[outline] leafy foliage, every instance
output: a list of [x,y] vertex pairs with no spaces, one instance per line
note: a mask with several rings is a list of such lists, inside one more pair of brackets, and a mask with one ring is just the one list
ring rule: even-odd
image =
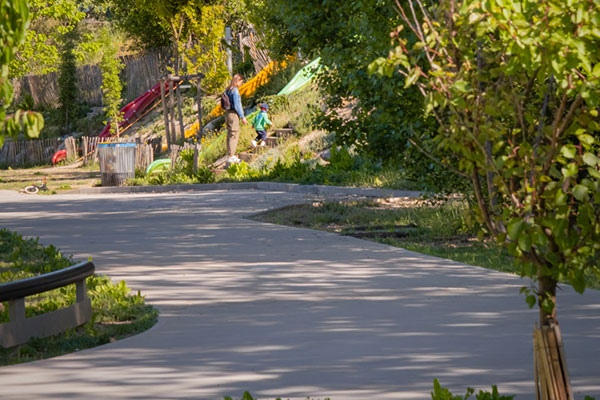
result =
[[[321,127],[327,131],[336,133],[336,144],[355,145],[358,152],[385,164],[406,166],[414,177],[430,177],[432,172],[441,179],[422,179],[422,185],[432,185],[431,190],[439,190],[441,185],[449,189],[465,185],[445,164],[455,164],[457,160],[437,150],[437,143],[427,140],[433,137],[437,124],[435,120],[424,116],[423,102],[415,88],[405,88],[402,77],[398,75],[390,80],[368,73],[369,63],[375,58],[388,52],[389,32],[397,26],[400,20],[391,2],[376,0],[361,1],[357,0],[348,1],[336,0],[292,2],[281,0],[258,2],[251,18],[263,32],[271,51],[281,57],[299,51],[307,57],[320,56],[324,68],[318,79],[318,85],[326,91],[325,101],[327,112],[320,116]],[[434,154],[434,161],[422,155],[419,149],[424,147]]]
[[[434,379],[434,392],[431,392],[432,400],[465,400],[471,397],[475,392],[473,388],[468,388],[465,396],[458,395],[454,396],[447,388],[442,387],[437,379]],[[510,400],[514,399],[515,395],[508,396],[504,395],[500,395],[496,386],[492,384],[492,392],[483,391],[481,390],[476,394],[475,399],[478,400]]]
[[148,49],[168,46],[170,43],[170,27],[166,26],[156,19],[151,10],[141,7],[129,0],[107,0],[107,6],[109,13],[109,18],[113,24],[128,33],[138,47]]
[[[170,71],[179,75],[183,69],[187,74],[202,72],[207,76],[202,82],[203,90],[209,93],[217,93],[223,86],[228,77],[228,72],[225,65],[225,53],[221,41],[225,28],[225,23],[230,15],[238,8],[234,7],[238,2],[228,6],[228,1],[195,0],[185,1],[139,0],[135,1],[111,0],[118,14],[124,16],[131,24],[127,23],[120,25],[132,35],[145,41],[158,42],[166,44],[168,40],[173,51],[173,63]],[[144,19],[140,21],[140,15],[144,15]],[[158,34],[154,33],[155,26]]]
[[54,0],[50,1],[36,0],[28,0],[31,13],[31,25],[26,34],[26,38],[20,45],[17,52],[17,57],[10,63],[10,77],[19,77],[29,74],[45,74],[56,70],[59,64],[60,54],[64,36],[75,28],[80,21],[85,17],[85,13],[78,10],[77,0]]
[[187,74],[193,74],[201,72],[206,76],[201,81],[202,88],[206,93],[215,94],[220,92],[228,79],[229,75],[226,65],[226,54],[225,50],[221,44],[221,40],[225,33],[224,7],[219,5],[205,5],[200,8],[199,19],[193,12],[188,15],[190,23],[190,30],[193,35],[195,40],[190,43],[178,43],[179,49],[179,53],[182,54]]
[[118,45],[113,42],[111,38],[112,36],[109,28],[105,28],[102,33],[102,59],[99,65],[102,72],[102,88],[104,107],[105,112],[111,124],[111,134],[118,134],[119,124],[123,119],[121,111],[121,94],[123,87],[119,75],[123,67],[123,62],[117,58],[118,49]]
[[59,98],[61,117],[61,124],[63,127],[63,133],[68,133],[68,129],[72,119],[71,110],[76,106],[78,91],[77,87],[76,66],[76,58],[74,53],[77,37],[77,32],[75,29],[65,35],[60,68],[60,73],[58,81],[59,87]]
[[194,169],[194,153],[193,149],[185,149],[180,152],[178,160],[173,168],[168,170],[157,173],[153,173],[148,176],[141,176],[129,182],[129,184],[136,185],[146,184],[155,185],[184,184],[211,183],[215,181],[215,174],[211,169],[205,166],[199,166],[196,172]]
[[[568,280],[579,293],[586,288],[586,275],[600,272],[597,261],[600,248],[600,158],[600,126],[598,121],[600,56],[594,49],[600,45],[600,10],[585,1],[571,0],[566,3],[558,0],[530,1],[485,1],[465,0],[458,2],[442,1],[410,19],[404,9],[404,28],[412,33],[394,32],[399,41],[386,60],[380,59],[373,67],[388,75],[398,71],[406,77],[406,86],[416,86],[426,99],[425,108],[440,121],[439,139],[442,146],[461,160],[458,166],[470,177],[478,202],[481,219],[489,231],[521,261],[521,275],[539,279],[538,289],[534,293],[540,306],[547,314],[552,312],[557,280]],[[481,177],[487,180],[488,194],[484,193]],[[409,0],[418,9],[421,0]]]
[[1,45],[0,70],[0,147],[3,146],[5,135],[16,136],[23,131],[29,137],[37,137],[43,127],[44,121],[40,114],[18,109],[13,116],[6,118],[6,112],[12,101],[14,92],[9,77],[9,65],[14,59],[16,51],[23,42],[24,36],[29,23],[30,15],[26,0],[0,0],[0,41]]

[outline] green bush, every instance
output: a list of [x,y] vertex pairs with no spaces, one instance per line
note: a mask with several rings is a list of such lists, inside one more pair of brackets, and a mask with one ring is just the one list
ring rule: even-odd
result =
[[246,162],[243,161],[237,164],[232,164],[227,170],[228,177],[233,180],[239,181],[248,180],[256,180],[261,178],[265,175],[261,171],[250,167]]
[[215,174],[207,166],[199,166],[197,171],[194,171],[193,164],[194,154],[193,149],[185,149],[180,152],[180,160],[173,169],[158,173],[154,173],[144,178],[138,177],[128,182],[131,185],[144,185],[142,184],[157,185],[188,184],[207,183],[211,183],[215,181]]
[[[465,400],[472,396],[476,391],[472,388],[468,388],[465,396],[455,396],[446,388],[442,387],[437,379],[434,379],[434,392],[431,392],[432,400]],[[481,390],[476,394],[475,399],[478,400],[512,400],[516,396],[512,395],[508,396],[499,394],[496,386],[492,384],[492,392],[482,391]]]

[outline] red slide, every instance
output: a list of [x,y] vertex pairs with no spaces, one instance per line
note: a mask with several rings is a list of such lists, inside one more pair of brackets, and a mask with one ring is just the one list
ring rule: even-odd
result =
[[[123,121],[120,121],[119,128],[122,129],[130,124],[130,122],[135,122],[142,115],[145,110],[161,97],[160,83],[157,83],[149,90],[126,105],[120,110],[123,116]],[[66,158],[66,150],[59,150],[54,155],[52,159],[53,166]],[[101,138],[107,138],[111,136],[110,131],[111,124],[109,122],[98,136]],[[167,82],[165,82],[165,93],[169,92],[169,86]]]
[[[130,121],[134,121],[142,115],[143,111],[161,97],[160,87],[160,83],[157,83],[149,90],[134,100],[123,107],[121,111],[123,118],[118,127],[121,129],[129,125]],[[101,138],[111,137],[110,130],[111,125],[109,122],[104,128],[98,136]],[[168,93],[169,88],[168,83],[165,82],[165,92]]]

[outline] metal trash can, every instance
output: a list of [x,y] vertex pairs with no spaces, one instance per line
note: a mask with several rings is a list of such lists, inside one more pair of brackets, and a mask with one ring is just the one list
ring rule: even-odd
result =
[[100,165],[101,179],[102,186],[120,186],[124,184],[127,179],[131,179],[135,177],[136,143],[98,143],[98,156]]

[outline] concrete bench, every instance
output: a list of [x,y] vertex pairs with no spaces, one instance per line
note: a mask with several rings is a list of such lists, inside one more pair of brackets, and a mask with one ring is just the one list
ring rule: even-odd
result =
[[[0,325],[0,345],[5,348],[11,347],[25,343],[32,337],[45,337],[55,335],[64,331],[81,325],[89,321],[92,313],[91,302],[87,294],[86,278],[94,273],[95,268],[92,262],[87,261],[53,272],[0,285],[0,302],[8,301],[9,322]],[[25,297],[38,294],[74,283],[76,287],[76,303],[66,308],[27,318],[25,311]]]

